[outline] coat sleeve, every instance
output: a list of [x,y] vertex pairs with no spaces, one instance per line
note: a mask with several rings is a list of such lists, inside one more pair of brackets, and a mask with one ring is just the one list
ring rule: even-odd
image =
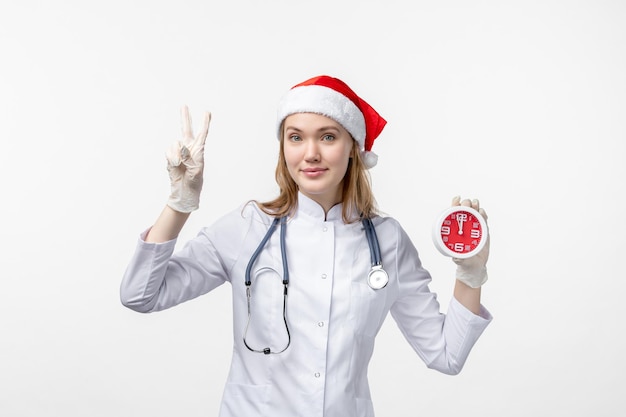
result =
[[174,253],[176,240],[160,243],[148,243],[144,241],[147,231],[141,234],[134,253],[123,276],[120,288],[120,297],[123,305],[135,311],[144,313],[163,310],[203,295],[230,280],[230,271],[239,253],[243,239],[248,230],[250,221],[243,218],[240,210],[225,216],[209,228],[204,228],[178,252]]
[[408,342],[429,368],[434,369],[446,374],[455,375],[461,371],[473,346],[492,319],[490,313],[481,305],[481,315],[475,315],[468,310],[453,297],[445,314],[440,311],[440,306],[436,294],[430,291],[428,285],[431,281],[431,275],[423,268],[416,249],[403,229],[398,225],[396,266],[398,273],[398,298],[391,307],[391,314]]

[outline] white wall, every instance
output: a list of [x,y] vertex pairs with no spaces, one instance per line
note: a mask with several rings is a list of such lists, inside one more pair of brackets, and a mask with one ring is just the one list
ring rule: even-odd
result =
[[448,377],[426,369],[389,320],[380,335],[370,371],[374,401],[379,416],[544,416],[607,416],[625,408],[624,273],[623,269],[626,83],[626,3],[618,1],[341,1],[108,1],[104,2],[24,0],[0,4],[0,228],[2,247],[0,266],[0,416],[216,416],[230,357],[230,288],[225,287],[172,310],[152,315],[135,314],[119,304],[118,286],[139,232],[150,225],[163,207],[169,186],[163,152],[179,134],[179,106],[188,103],[197,123],[203,110],[214,113],[207,148],[206,180],[201,209],[193,215],[180,241],[247,199],[274,196],[273,175],[277,146],[273,131],[276,100],[293,84],[322,72],[343,78],[390,121],[375,147],[381,161],[371,172],[380,207],[403,223],[435,278],[432,286],[445,308],[452,292],[454,265],[436,251],[430,239],[431,222],[455,194],[480,198],[490,217],[492,249],[483,301],[495,316],[459,377]]

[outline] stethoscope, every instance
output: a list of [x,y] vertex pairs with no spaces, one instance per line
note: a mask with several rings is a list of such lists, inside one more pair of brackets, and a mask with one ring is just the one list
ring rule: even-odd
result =
[[[253,352],[268,354],[278,354],[284,352],[289,346],[291,342],[291,337],[286,316],[286,304],[288,291],[289,275],[285,246],[286,216],[274,219],[267,232],[257,248],[252,255],[246,268],[245,277],[248,319],[243,336],[243,342],[247,349]],[[280,350],[272,350],[268,347],[261,349],[252,348],[247,342],[246,338],[251,320],[251,271],[259,255],[279,224],[281,225],[280,242],[280,246],[283,270],[282,285],[283,283],[283,319],[288,340],[285,346]],[[378,290],[384,288],[387,284],[389,280],[388,275],[383,268],[380,248],[375,228],[370,218],[361,218],[370,250],[371,268],[367,278],[368,285],[374,290]]]

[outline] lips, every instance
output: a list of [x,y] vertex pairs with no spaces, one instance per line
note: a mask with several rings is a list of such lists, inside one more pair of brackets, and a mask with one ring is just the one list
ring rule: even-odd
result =
[[321,168],[306,168],[301,170],[301,171],[305,176],[313,178],[313,177],[317,177],[321,175],[325,172],[327,171],[327,169]]

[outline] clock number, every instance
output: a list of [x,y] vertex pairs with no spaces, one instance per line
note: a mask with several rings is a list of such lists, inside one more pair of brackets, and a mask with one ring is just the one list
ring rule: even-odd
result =
[[480,213],[471,207],[461,206],[453,206],[442,212],[437,221],[433,225],[431,229],[431,233],[433,241],[438,250],[443,254],[454,258],[465,259],[476,255],[485,245],[488,241],[489,237],[489,231],[486,223]]

